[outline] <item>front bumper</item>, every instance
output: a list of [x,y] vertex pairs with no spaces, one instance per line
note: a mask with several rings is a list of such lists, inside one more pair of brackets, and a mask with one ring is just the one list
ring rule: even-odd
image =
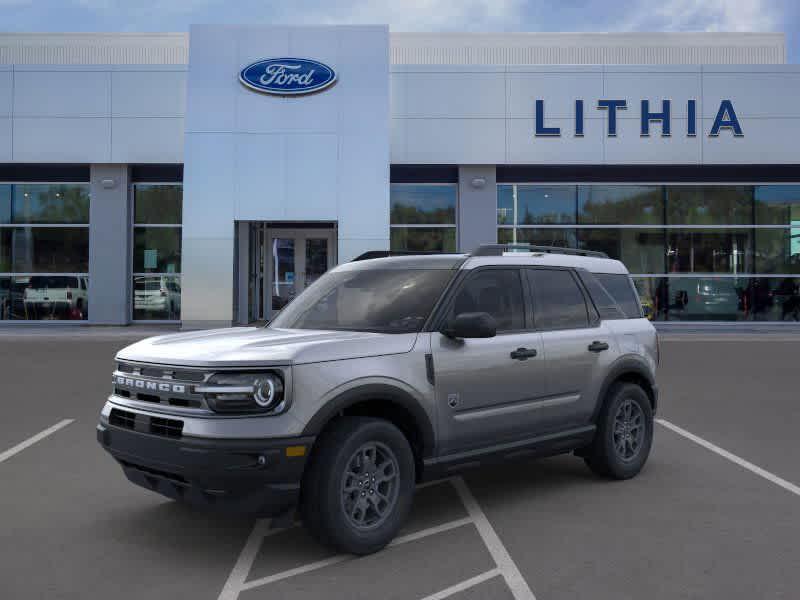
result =
[[[229,512],[255,514],[261,516],[275,516],[288,510],[297,504],[304,467],[314,441],[314,437],[275,438],[260,440],[234,440],[185,437],[174,439],[113,426],[103,419],[97,427],[97,441],[118,461],[127,477],[131,482],[168,497],[201,507]],[[287,456],[287,447],[305,447],[304,456]]]

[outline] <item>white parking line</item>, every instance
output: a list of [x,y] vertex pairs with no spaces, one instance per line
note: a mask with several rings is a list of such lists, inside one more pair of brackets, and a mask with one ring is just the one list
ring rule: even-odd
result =
[[65,419],[29,438],[0,454],[0,464],[13,456],[59,430],[74,422],[74,419]]
[[217,600],[236,600],[248,575],[263,540],[267,537],[286,530],[287,529],[276,529],[270,530],[270,519],[259,519],[255,523],[241,552]]
[[464,481],[462,477],[454,477],[452,482],[460,498],[477,528],[479,533],[496,564],[500,572],[503,576],[515,600],[535,600],[535,596],[489,521]]
[[418,484],[415,486],[416,490],[419,490],[438,485],[445,483],[450,483],[454,477],[446,477],[439,479],[433,480]]
[[402,536],[396,538],[389,543],[388,547],[390,547],[406,543],[444,532],[472,523],[472,519],[468,517],[453,520],[440,525],[434,526],[424,529]]
[[442,600],[452,595],[468,589],[502,574],[499,569],[495,568],[479,575],[461,582],[431,595],[427,596],[420,600]]
[[796,495],[800,496],[800,487],[718,446],[664,419],[659,418],[654,420],[661,425],[682,436],[763,478],[780,487]]
[[[392,547],[418,540],[470,524],[474,525],[496,564],[495,568],[456,584],[427,597],[421,600],[441,600],[497,576],[502,576],[516,600],[536,600],[523,577],[464,481],[461,477],[450,477],[418,485],[418,489],[442,483],[452,483],[469,516],[451,521],[395,538],[387,547]],[[348,554],[341,554],[250,581],[246,581],[264,538],[289,529],[270,529],[270,521],[262,519],[256,522],[217,600],[237,600],[241,592],[358,558]]]
[[[315,562],[241,584],[240,591],[256,588],[298,575],[303,574],[356,558],[355,556],[347,554],[340,554]],[[471,518],[462,518],[396,538],[388,546],[393,547],[434,535],[473,523]]]
[[335,555],[335,556],[281,572],[245,583],[240,587],[240,591],[244,591],[286,579],[347,561],[356,558],[352,555],[346,554]]

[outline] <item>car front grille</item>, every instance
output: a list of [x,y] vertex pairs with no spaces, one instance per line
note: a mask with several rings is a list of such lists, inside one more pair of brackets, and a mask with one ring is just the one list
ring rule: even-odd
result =
[[110,411],[109,422],[112,425],[123,428],[133,430],[135,429],[136,414],[131,412],[114,408]]
[[183,381],[200,382],[204,381],[206,374],[202,371],[179,369],[163,366],[141,366],[125,362],[118,362],[118,371],[125,373],[137,373],[145,377],[160,378],[165,378]]
[[205,405],[202,399],[198,399],[171,397],[164,397],[153,394],[134,392],[119,386],[114,386],[114,394],[121,397],[138,400],[144,402],[149,402],[157,404],[164,404],[177,407],[199,408],[203,408]]
[[183,425],[183,421],[171,419],[155,417],[150,417],[149,429],[151,434],[174,438],[180,438],[182,435]]
[[203,383],[212,374],[203,370],[174,369],[164,366],[139,365],[133,363],[119,362],[112,378],[113,394],[120,397],[147,403],[198,411],[210,412],[203,394],[194,392],[195,385]]
[[176,439],[181,438],[184,424],[182,420],[150,416],[137,413],[116,408],[112,408],[109,417],[109,424],[113,426],[154,435]]

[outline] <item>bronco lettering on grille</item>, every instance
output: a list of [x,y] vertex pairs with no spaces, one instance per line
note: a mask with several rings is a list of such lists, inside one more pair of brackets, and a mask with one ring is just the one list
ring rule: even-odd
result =
[[115,381],[117,385],[146,390],[181,394],[186,393],[186,386],[183,384],[176,384],[152,381],[122,376],[116,376]]

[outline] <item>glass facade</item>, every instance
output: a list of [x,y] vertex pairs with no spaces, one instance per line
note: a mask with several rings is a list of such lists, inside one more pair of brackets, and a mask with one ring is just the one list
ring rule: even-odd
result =
[[577,190],[577,204],[578,222],[582,224],[595,224],[610,225],[623,223],[633,225],[662,224],[664,205],[663,191],[657,186],[621,185],[609,185],[607,186],[579,186]]
[[133,234],[132,263],[133,267],[132,296],[133,301],[132,320],[158,320],[175,321],[180,319],[181,301],[181,233],[182,211],[182,184],[151,184],[134,184],[133,191]]
[[88,316],[89,224],[89,184],[14,183],[0,185],[0,320],[86,320]]
[[[599,250],[627,264],[648,316],[661,321],[800,321],[800,184],[739,185],[697,184],[502,184],[497,185],[497,241]],[[0,183],[0,320],[87,320],[89,312],[89,223],[90,187],[88,183],[19,183]],[[182,185],[178,183],[136,183],[132,187],[131,247],[131,316],[134,321],[177,321],[181,319]],[[393,250],[455,252],[458,246],[458,185],[454,183],[392,183],[390,188],[391,246]],[[318,270],[312,248],[306,250],[306,278],[314,279]]]
[[457,184],[390,184],[390,215],[391,229],[390,234],[392,250],[455,252],[457,247],[456,211],[457,203]]
[[677,321],[710,320],[758,320],[769,321],[800,320],[800,185],[781,184],[769,185],[565,185],[499,184],[497,195],[497,238],[500,243],[526,243],[601,251],[625,263],[632,275],[647,313],[655,319]]

